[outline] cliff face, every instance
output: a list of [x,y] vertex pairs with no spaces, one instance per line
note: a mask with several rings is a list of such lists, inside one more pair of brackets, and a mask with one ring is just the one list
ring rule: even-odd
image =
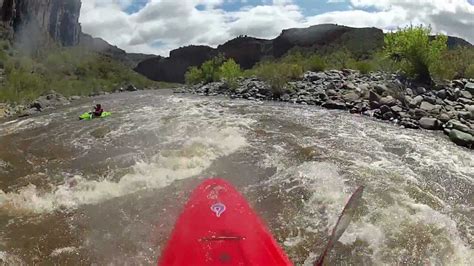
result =
[[284,30],[280,36],[272,40],[268,40],[249,37],[239,37],[229,41],[215,49],[207,46],[200,46],[198,50],[195,46],[184,47],[170,52],[170,57],[166,58],[153,58],[141,62],[135,70],[140,73],[151,79],[159,81],[176,82],[184,82],[184,75],[188,67],[193,66],[199,66],[205,61],[220,53],[229,58],[233,58],[238,63],[245,69],[251,68],[257,63],[266,57],[270,57],[279,58],[293,48],[297,47],[303,49],[314,51],[336,49],[343,46],[355,53],[370,53],[374,49],[383,46],[383,31],[373,28],[354,28],[328,24],[301,29],[294,29]]
[[0,19],[7,34],[17,42],[34,45],[50,40],[57,42],[64,46],[73,46],[78,44],[80,39],[81,27],[79,23],[79,19],[81,4],[81,0],[2,0],[1,3]]
[[139,63],[135,70],[139,73],[153,80],[183,83],[185,78],[184,75],[188,68],[192,66],[197,66],[217,55],[217,50],[207,46],[188,46],[171,51],[169,58],[163,58],[159,56],[148,59]]

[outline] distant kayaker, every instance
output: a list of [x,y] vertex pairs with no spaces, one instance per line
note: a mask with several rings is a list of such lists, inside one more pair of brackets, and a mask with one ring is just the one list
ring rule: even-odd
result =
[[93,115],[97,117],[101,117],[101,116],[103,112],[103,108],[102,110],[101,104],[97,104],[94,109],[93,114]]

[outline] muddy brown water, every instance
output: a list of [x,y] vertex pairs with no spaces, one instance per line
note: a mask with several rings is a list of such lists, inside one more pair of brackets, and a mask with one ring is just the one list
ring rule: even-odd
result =
[[[354,220],[332,252],[329,261],[330,265],[473,265],[474,155],[472,151],[456,146],[439,133],[404,129],[364,117],[309,106],[243,101],[172,94],[168,91],[148,91],[111,95],[85,100],[58,111],[28,118],[0,122],[0,262],[4,264],[73,265],[85,264],[154,265],[177,217],[191,190],[205,177],[218,176],[229,180],[242,192],[268,225],[280,244],[297,265],[310,265],[323,249],[331,229],[350,194],[360,185],[366,186],[363,203]],[[79,122],[77,116],[90,108],[97,101],[114,114],[110,118]]]

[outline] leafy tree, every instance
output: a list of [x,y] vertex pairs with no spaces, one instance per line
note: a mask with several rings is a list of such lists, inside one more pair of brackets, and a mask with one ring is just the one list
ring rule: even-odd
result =
[[385,44],[384,49],[386,54],[393,60],[398,62],[405,73],[416,78],[418,81],[430,84],[432,83],[432,72],[436,66],[440,63],[441,56],[447,48],[447,37],[443,35],[437,35],[434,39],[430,38],[431,28],[422,26],[409,26],[394,32],[390,33],[385,36]]
[[238,77],[242,76],[243,74],[239,64],[237,64],[233,59],[229,59],[221,65],[219,70],[221,78],[232,86],[233,86],[237,85],[235,83]]
[[201,68],[193,66],[195,67],[190,67],[185,74],[185,82],[192,85],[197,84],[202,81],[202,73]]

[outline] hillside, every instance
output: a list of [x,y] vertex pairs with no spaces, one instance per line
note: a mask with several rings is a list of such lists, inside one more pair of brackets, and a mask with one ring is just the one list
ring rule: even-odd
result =
[[115,90],[126,86],[131,83],[138,88],[153,86],[153,82],[132,70],[138,63],[153,56],[142,54],[129,54],[99,38],[95,38],[82,32],[79,20],[81,0],[5,0],[0,2],[1,7],[0,14],[0,69],[2,73],[0,87],[0,102],[14,102],[19,103],[31,100],[48,91],[53,90],[66,96],[73,95],[86,95]]
[[[356,28],[331,24],[323,24],[309,27],[283,30],[279,36],[272,40],[268,40],[242,36],[229,41],[215,48],[204,46],[194,46],[182,47],[171,52],[168,58],[157,57],[147,59],[139,63],[135,70],[153,80],[184,83],[184,74],[189,67],[199,65],[218,54],[222,54],[233,59],[244,69],[249,69],[262,60],[268,58],[280,58],[293,49],[297,49],[304,52],[315,52],[323,55],[335,52],[344,48],[358,59],[364,59],[383,47],[384,35],[382,30],[375,28]],[[473,46],[461,38],[448,37],[448,47],[453,48],[459,46]]]

